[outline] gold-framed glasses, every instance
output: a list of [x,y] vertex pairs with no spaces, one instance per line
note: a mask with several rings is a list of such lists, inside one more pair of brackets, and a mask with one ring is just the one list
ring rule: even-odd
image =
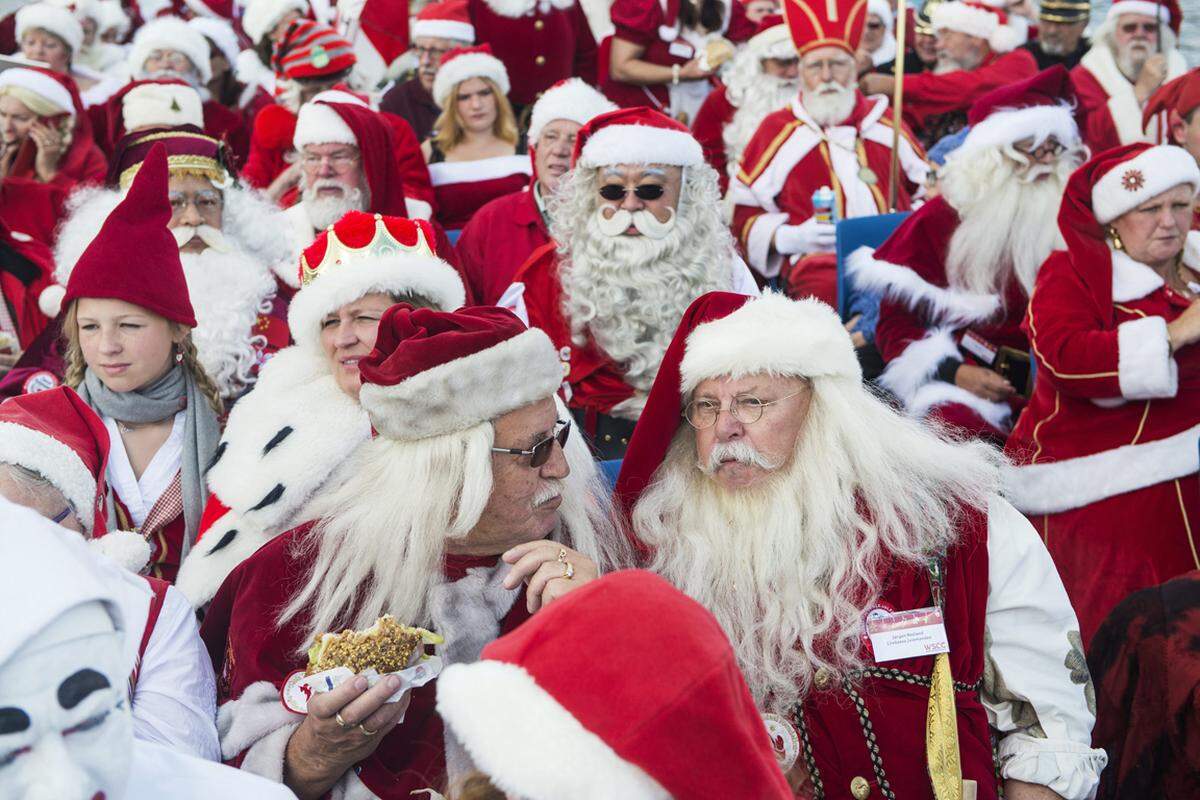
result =
[[727,412],[736,420],[743,424],[752,424],[760,420],[764,413],[764,409],[801,394],[802,389],[787,395],[767,402],[753,395],[736,395],[726,409],[718,401],[711,399],[700,399],[689,402],[683,412],[683,416],[692,427],[699,430],[708,428],[715,424],[721,412]]

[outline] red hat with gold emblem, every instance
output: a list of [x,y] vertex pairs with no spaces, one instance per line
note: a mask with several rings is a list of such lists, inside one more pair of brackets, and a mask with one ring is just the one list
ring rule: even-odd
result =
[[840,48],[852,54],[856,53],[863,32],[867,13],[867,0],[816,0],[809,2],[802,0],[786,0],[783,6],[785,19],[798,53],[802,56],[814,49],[831,46]]

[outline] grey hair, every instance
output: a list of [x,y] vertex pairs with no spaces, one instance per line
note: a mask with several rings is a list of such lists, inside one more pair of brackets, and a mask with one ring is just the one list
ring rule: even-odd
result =
[[78,511],[59,488],[54,483],[39,472],[19,464],[8,462],[0,462],[0,470],[4,471],[14,483],[19,486],[27,498],[35,498],[40,502],[50,505],[56,505],[58,510],[65,507],[78,515]]

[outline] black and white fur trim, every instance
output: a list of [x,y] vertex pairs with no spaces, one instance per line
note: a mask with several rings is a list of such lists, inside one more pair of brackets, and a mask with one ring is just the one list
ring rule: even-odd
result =
[[59,490],[70,504],[80,522],[89,534],[92,529],[96,490],[96,479],[74,450],[62,442],[48,435],[11,422],[0,422],[0,463],[15,464],[38,473]]
[[431,368],[391,386],[363,383],[359,400],[369,415],[373,426],[381,434],[397,441],[410,441],[463,431],[517,409],[552,396],[563,380],[561,363],[548,336],[540,329],[530,329],[485,350]]
[[847,261],[847,270],[855,285],[859,288],[882,293],[890,299],[901,302],[911,309],[921,305],[934,320],[957,327],[991,318],[999,311],[1001,304],[999,295],[971,293],[933,285],[908,267],[874,258],[874,249],[864,246],[856,250]]

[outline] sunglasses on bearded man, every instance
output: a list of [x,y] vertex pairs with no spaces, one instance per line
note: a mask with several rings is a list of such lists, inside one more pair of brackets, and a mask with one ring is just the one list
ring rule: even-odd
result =
[[617,184],[607,184],[599,188],[599,193],[602,198],[608,201],[623,201],[630,191],[639,199],[643,201],[650,201],[659,199],[665,194],[665,189],[662,185],[654,184],[645,184],[639,185],[631,190]]

